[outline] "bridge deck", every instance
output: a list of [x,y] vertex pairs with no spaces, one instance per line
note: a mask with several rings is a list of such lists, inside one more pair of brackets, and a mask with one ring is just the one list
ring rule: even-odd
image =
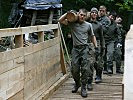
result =
[[[99,84],[97,84],[93,83],[93,87],[94,87],[93,91],[88,91],[88,96],[89,97],[85,98],[85,100],[122,100],[122,77],[124,76],[117,74],[115,74],[111,76],[105,75],[103,75],[103,82]],[[53,93],[53,95],[47,100],[84,100],[84,98],[81,97],[80,93],[81,89],[79,89],[77,93],[71,93],[71,88],[72,90],[73,84],[74,82],[72,78],[69,78],[58,90]]]

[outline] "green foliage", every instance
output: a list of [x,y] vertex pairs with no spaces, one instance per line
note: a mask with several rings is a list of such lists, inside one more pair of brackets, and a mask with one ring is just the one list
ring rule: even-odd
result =
[[5,28],[10,26],[8,22],[8,18],[11,8],[10,4],[10,0],[2,0],[1,2],[0,0],[1,5],[0,6],[0,28]]
[[[133,0],[62,0],[63,8],[63,13],[67,12],[69,10],[77,10],[78,12],[78,9],[83,8],[87,9],[89,12],[92,7],[97,7],[98,9],[100,5],[104,5],[106,6],[108,11],[113,11],[113,10],[117,12],[123,19],[123,23],[124,29],[126,29],[127,31],[128,27],[126,27],[130,25],[127,23],[129,19],[128,20],[129,16],[128,11],[131,10],[133,11]],[[64,36],[66,41],[67,41],[66,43],[68,43],[68,42],[67,38],[67,34],[70,33],[69,28],[64,27],[62,28],[63,30]],[[69,49],[70,46],[71,45],[73,44],[67,44]]]
[[133,1],[131,0],[124,0],[124,2],[122,3],[116,3],[117,6],[119,6],[119,11],[122,12],[128,10],[128,11],[133,10]]

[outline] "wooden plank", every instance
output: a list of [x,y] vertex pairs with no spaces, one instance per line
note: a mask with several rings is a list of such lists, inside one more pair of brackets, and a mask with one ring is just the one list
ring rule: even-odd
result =
[[23,33],[21,33],[21,28],[6,28],[4,29],[0,29],[0,37],[4,37],[9,36],[19,35]]
[[33,68],[37,68],[37,67],[42,65],[43,64],[42,60],[43,62],[42,58],[43,59],[41,55],[41,54],[40,50],[39,52],[36,52],[32,54],[25,56],[25,72],[26,72],[33,69]]
[[7,98],[6,91],[2,91],[4,92],[0,92],[0,100],[7,100]]
[[49,24],[47,25],[41,25],[31,26],[25,27],[21,27],[22,31],[22,34],[33,33],[34,32],[47,31],[53,29],[57,29],[58,27],[58,25],[56,24]]
[[37,26],[29,26],[27,27],[21,27],[22,31],[22,34],[25,34],[29,33],[38,32],[38,30]]
[[20,67],[15,68],[9,71],[8,72],[8,77],[9,75],[8,82],[9,83],[8,86],[11,87],[15,84],[24,79],[24,66],[20,66]]
[[18,83],[16,83],[7,89],[6,94],[8,99],[9,98],[11,97],[20,91],[24,88],[24,80],[19,81]]
[[24,48],[22,47],[20,48],[16,48],[12,50],[13,56],[13,58],[17,58],[23,56],[24,56]]
[[26,83],[31,80],[36,76],[36,68],[34,68],[30,70],[25,72],[25,83]]
[[1,74],[0,77],[0,92],[1,92],[5,91],[8,87],[9,82],[8,81],[8,72]]
[[62,45],[62,44],[61,42],[60,49],[60,55],[61,67],[63,74],[66,74],[67,72],[65,62],[64,57],[64,53]]
[[46,83],[47,78],[46,77],[46,66],[47,66],[45,62],[43,65],[42,63],[42,82],[43,84]]
[[32,54],[25,56],[25,57],[24,61],[25,59],[25,72],[26,72],[34,68],[35,68],[33,60],[34,58],[33,54]]
[[24,100],[24,93],[23,95],[24,90],[22,90],[16,93],[16,94],[6,100]]
[[56,82],[51,86],[53,87],[50,87],[47,91],[43,91],[45,92],[37,99],[41,100],[45,100],[48,99],[49,96],[53,94],[54,91],[58,89],[61,85],[62,84],[69,78],[69,74],[66,74],[62,77]]
[[7,61],[2,63],[0,63],[0,74],[2,74],[14,68],[14,61],[12,60]]
[[41,31],[46,31],[56,29],[58,28],[58,24],[50,24],[46,25],[37,25],[38,32]]
[[24,88],[24,100],[28,100],[29,97],[33,96],[33,95],[35,92],[33,87],[34,83],[34,80],[33,79],[25,83]]
[[24,55],[26,56],[32,54],[34,52],[33,49],[33,45],[31,45],[24,48]]
[[4,52],[0,52],[0,59],[1,57],[0,63],[3,62],[10,60],[11,60],[15,57],[12,55],[14,55],[12,51],[8,51]]
[[33,44],[33,52],[38,52],[39,50],[39,52],[44,49],[44,42],[40,42],[42,43]]
[[15,59],[16,58],[22,56],[24,56],[24,49],[22,48],[16,48],[18,49],[14,49],[9,51],[4,52],[0,52],[0,59],[1,57],[0,63],[4,62]]
[[43,31],[47,31],[53,29],[51,30],[59,28],[58,27],[58,25],[56,24],[50,24],[48,25],[42,25],[30,26],[26,27],[14,28],[10,28],[0,29],[0,37],[12,36],[16,35],[20,35],[30,33]]
[[[101,84],[97,84],[93,83],[93,91],[89,91],[87,92],[88,94],[88,98],[87,96],[86,100],[121,100],[122,98],[122,86],[121,80],[122,82],[122,75],[118,74],[113,74],[112,76],[108,76],[104,74],[103,77],[103,83],[106,78],[109,80],[115,80],[111,84],[111,82],[105,84],[99,83]],[[57,91],[55,91],[53,95],[49,97],[49,99],[47,100],[84,100],[80,94],[81,90],[81,88],[78,88],[80,89],[76,92],[78,93],[71,93],[71,88],[72,90],[73,84],[74,82],[72,78],[68,78],[70,79],[68,80],[61,86],[60,87]],[[120,82],[121,84],[118,85],[118,81],[116,81],[117,80],[119,80],[119,84]]]
[[20,56],[22,57],[15,58],[13,61],[13,64],[14,68],[17,67],[24,66],[25,61],[24,60],[24,56]]

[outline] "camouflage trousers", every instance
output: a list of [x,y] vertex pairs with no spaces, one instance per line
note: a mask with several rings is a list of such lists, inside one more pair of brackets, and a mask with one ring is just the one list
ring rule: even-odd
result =
[[[92,43],[89,43],[89,54],[90,66],[92,73],[90,79],[89,78],[88,83],[92,83],[93,77],[93,73],[95,68],[96,72],[101,71],[103,70],[103,66],[104,62],[103,59],[103,55],[99,54],[98,56],[95,55],[95,51],[94,46]],[[101,53],[101,50],[100,41],[97,41],[98,48]]]
[[92,72],[90,68],[89,54],[87,53],[89,53],[89,49],[87,45],[82,45],[84,46],[79,46],[73,47],[72,52],[72,62],[71,71],[73,78],[76,83],[79,83],[81,81],[82,84],[87,84],[88,76],[89,76],[93,73]]
[[121,61],[122,57],[121,59],[122,53],[121,48],[117,47],[117,43],[115,44],[114,53],[114,59],[116,63],[116,70],[120,70],[121,65]]
[[112,70],[113,69],[113,65],[114,51],[114,41],[107,42],[105,41],[106,52],[104,56],[104,70],[108,70],[107,69],[109,66]]

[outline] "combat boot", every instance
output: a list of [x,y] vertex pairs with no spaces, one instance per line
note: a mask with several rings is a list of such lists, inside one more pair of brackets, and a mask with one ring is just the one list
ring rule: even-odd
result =
[[87,97],[86,85],[83,85],[82,83],[81,90],[81,96],[85,98],[86,97]]
[[107,74],[108,73],[107,70],[103,70],[103,74]]
[[117,72],[115,73],[119,74],[123,74],[123,70],[122,72],[120,69],[115,71]]
[[93,89],[92,83],[88,83],[90,84],[87,84],[87,87],[88,91],[92,91]]
[[92,81],[93,83],[93,79],[92,77],[89,79],[88,80],[87,88],[89,92],[90,91],[93,90]]
[[76,93],[81,85],[78,83],[79,84],[75,84],[72,90],[72,93]]
[[113,74],[113,70],[111,69],[113,69],[112,66],[108,66],[107,69],[108,74]]
[[106,64],[104,64],[103,68],[104,66],[103,73],[103,74],[107,74],[108,73],[107,70]]
[[102,82],[102,78],[100,76],[96,76],[95,81],[95,83],[101,83]]

